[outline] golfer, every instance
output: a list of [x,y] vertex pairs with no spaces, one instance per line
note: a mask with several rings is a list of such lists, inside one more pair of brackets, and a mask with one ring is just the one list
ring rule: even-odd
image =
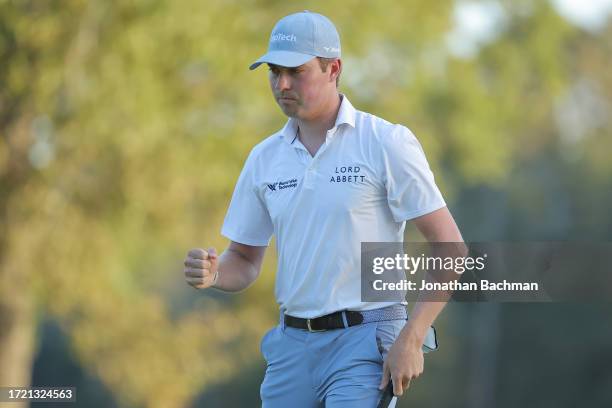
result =
[[412,221],[429,242],[462,242],[462,237],[437,187],[421,146],[409,129],[355,109],[347,97],[337,91],[342,68],[340,39],[334,24],[323,15],[306,11],[283,17],[274,27],[270,37],[268,52],[251,65],[250,70],[266,63],[269,69],[269,82],[275,100],[288,119],[284,127],[255,146],[248,157],[236,185],[224,222],[221,233],[230,240],[229,247],[219,256],[214,249],[193,249],[187,254],[184,273],[188,283],[198,289],[212,287],[229,292],[241,291],[253,283],[259,275],[264,254],[273,234],[276,238],[278,265],[274,294],[280,307],[280,324],[267,332],[261,341],[261,351],[268,365],[260,391],[263,408],[348,407],[377,407],[390,380],[395,396],[401,396],[423,371],[423,353],[436,348],[432,324],[444,306],[444,302],[416,302],[408,320],[405,302],[362,302],[360,281],[360,242],[402,242],[406,220]]

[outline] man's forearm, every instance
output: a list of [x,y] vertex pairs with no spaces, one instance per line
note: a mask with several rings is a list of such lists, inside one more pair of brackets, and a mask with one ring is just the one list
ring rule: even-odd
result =
[[[429,328],[444,308],[452,295],[452,291],[440,290],[429,291],[421,292],[410,314],[409,320],[402,330],[401,334],[407,341],[421,347],[424,341]],[[458,280],[460,275],[456,274],[454,270],[440,275],[435,280],[430,273],[426,274],[425,279],[430,282],[442,280],[448,282]],[[453,248],[453,246],[448,247],[444,248]],[[456,253],[452,256],[457,257]]]
[[410,344],[420,347],[423,345],[428,330],[445,306],[447,302],[438,301],[434,302],[428,301],[418,301],[412,309],[408,322],[401,331],[400,336],[404,338]]
[[[411,312],[409,321],[404,327],[401,334],[409,343],[413,343],[420,347],[423,343],[428,330],[438,316],[447,304],[452,295],[452,291],[440,290],[433,290],[421,292]],[[437,243],[433,244],[436,249],[434,252],[440,259],[455,258],[464,258],[467,254],[467,248],[463,242],[457,242],[455,243]],[[434,271],[435,277],[429,272],[425,274],[425,279],[429,282],[447,282],[458,281],[462,276],[454,271]]]
[[261,265],[255,265],[237,251],[230,249],[223,252],[219,258],[218,275],[217,280],[213,287],[220,290],[228,292],[238,292],[244,290],[254,282],[259,273]]

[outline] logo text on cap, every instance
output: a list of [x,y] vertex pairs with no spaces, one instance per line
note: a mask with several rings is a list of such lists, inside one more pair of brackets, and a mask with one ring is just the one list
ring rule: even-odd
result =
[[293,34],[286,34],[281,32],[277,32],[272,34],[270,42],[274,42],[279,41],[284,41],[297,42],[297,37]]

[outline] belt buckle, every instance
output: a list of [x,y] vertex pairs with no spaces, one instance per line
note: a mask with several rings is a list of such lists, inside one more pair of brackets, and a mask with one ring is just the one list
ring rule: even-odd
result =
[[325,331],[325,329],[321,329],[315,330],[317,329],[312,329],[311,324],[311,320],[309,317],[306,321],[307,327],[309,332],[321,332]]

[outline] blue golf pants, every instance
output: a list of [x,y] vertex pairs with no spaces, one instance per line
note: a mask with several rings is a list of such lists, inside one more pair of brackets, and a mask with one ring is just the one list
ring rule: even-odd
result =
[[378,388],[382,375],[383,362],[389,349],[407,321],[402,319],[367,323],[347,328],[330,330],[322,332],[313,332],[284,326],[282,322],[265,334],[261,342],[261,352],[267,364],[265,377],[260,389],[263,408],[312,408],[316,407],[335,408],[375,408],[383,393]]

